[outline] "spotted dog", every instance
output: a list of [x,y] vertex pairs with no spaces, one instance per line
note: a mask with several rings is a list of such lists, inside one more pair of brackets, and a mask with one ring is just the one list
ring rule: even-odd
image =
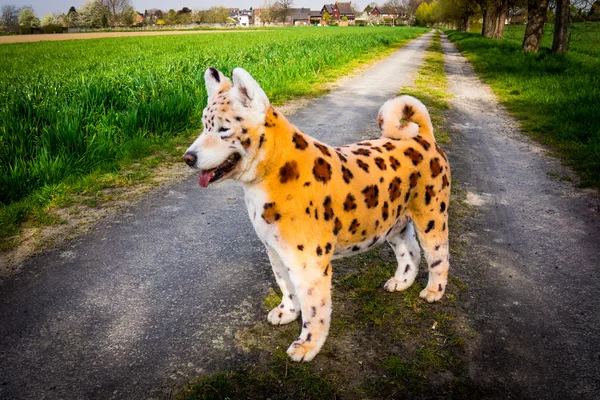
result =
[[428,111],[421,102],[410,96],[397,97],[384,103],[378,115],[378,121],[382,134],[380,138],[334,148],[301,132],[271,105],[263,90],[245,70],[238,68],[233,71],[231,81],[216,69],[210,68],[205,73],[208,104],[203,113],[204,130],[183,156],[187,164],[200,170],[198,180],[201,187],[227,179],[234,179],[242,183],[249,216],[258,235],[266,248],[276,280],[283,294],[282,303],[268,313],[268,321],[275,325],[290,323],[302,314],[302,331],[286,352],[296,361],[310,361],[318,354],[328,334],[332,305],[331,296],[332,260],[367,251],[385,240],[393,247],[399,268],[384,286],[389,292],[405,290],[414,283],[421,257],[417,236],[425,254],[429,271],[428,284],[419,296],[429,302],[439,301],[446,289],[449,265],[447,224],[450,187],[450,170],[446,156],[436,143]]

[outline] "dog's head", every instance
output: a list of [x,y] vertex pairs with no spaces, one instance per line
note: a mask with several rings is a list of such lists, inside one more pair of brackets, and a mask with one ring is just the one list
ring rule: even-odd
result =
[[198,182],[203,188],[212,183],[229,178],[250,182],[253,178],[258,151],[264,139],[261,135],[270,103],[265,93],[247,71],[241,68],[233,69],[231,81],[220,72],[210,67],[205,73],[205,78],[208,100],[207,105],[203,112],[204,131],[187,150],[183,158],[189,166],[200,170]]

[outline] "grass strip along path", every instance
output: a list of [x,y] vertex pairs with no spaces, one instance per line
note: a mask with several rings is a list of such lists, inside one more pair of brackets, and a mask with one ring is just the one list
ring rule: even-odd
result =
[[[0,58],[6,61],[0,77],[0,209],[0,249],[10,248],[19,242],[17,236],[21,226],[60,223],[60,218],[47,211],[52,208],[71,205],[83,195],[92,207],[102,201],[101,193],[107,189],[131,185],[149,175],[146,170],[137,168],[140,161],[150,167],[179,155],[179,148],[200,125],[200,117],[206,102],[203,74],[207,67],[213,66],[228,74],[236,66],[243,66],[260,81],[275,104],[300,96],[318,95],[324,92],[323,83],[330,82],[364,62],[386,54],[426,31],[422,28],[326,29],[308,28],[206,35],[177,35],[154,37],[116,38],[0,45]],[[145,158],[158,152],[158,157],[148,162]],[[134,170],[123,173],[123,168],[132,166]]]
[[[480,393],[478,388],[468,380],[464,356],[464,343],[472,333],[462,329],[456,301],[468,288],[458,279],[451,277],[447,296],[440,303],[428,304],[417,297],[427,279],[423,272],[408,291],[390,294],[383,289],[385,282],[395,271],[397,264],[394,254],[387,246],[381,246],[367,253],[334,262],[333,297],[333,319],[329,337],[319,356],[309,364],[298,364],[290,361],[285,352],[287,346],[297,335],[300,322],[274,327],[263,321],[251,328],[237,332],[238,346],[249,352],[248,358],[255,361],[231,370],[200,378],[184,387],[178,395],[180,399],[264,398],[277,399],[300,399],[427,398],[438,397],[477,398]],[[404,88],[400,94],[416,94],[429,108],[437,124],[444,124],[443,111],[448,107],[443,60],[440,44],[440,35],[436,34],[424,57],[424,64],[417,77],[414,86]],[[272,291],[263,304],[265,313],[280,303],[280,294]],[[449,140],[448,135],[441,135],[444,142]]]
[[[566,56],[552,55],[547,47],[534,54],[525,53],[521,50],[522,32],[515,32],[515,28],[507,31],[503,40],[486,39],[475,33],[449,32],[448,36],[458,49],[473,65],[479,77],[491,87],[502,103],[513,116],[520,121],[522,131],[550,147],[579,173],[582,185],[600,189],[600,117],[600,54],[597,43],[592,36],[581,34],[573,41]],[[581,32],[584,27],[588,31],[592,28],[587,24],[574,32]],[[549,46],[550,38],[545,36],[543,44]],[[595,31],[600,30],[600,24],[595,24]]]

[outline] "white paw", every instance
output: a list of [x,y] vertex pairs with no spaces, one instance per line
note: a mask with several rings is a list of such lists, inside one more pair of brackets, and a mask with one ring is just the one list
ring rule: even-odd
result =
[[426,288],[420,292],[420,298],[425,299],[427,302],[432,303],[439,300],[443,297],[444,291],[435,291],[429,290]]
[[300,313],[295,311],[291,311],[284,306],[282,309],[280,305],[269,312],[267,319],[270,324],[276,325],[280,325],[287,324],[297,319]]
[[408,279],[404,280],[397,280],[397,279],[393,277],[388,280],[384,286],[384,289],[390,292],[398,291],[402,291],[406,289],[412,285],[413,281],[409,281]]
[[287,353],[293,361],[299,362],[303,361],[308,362],[312,360],[319,352],[320,348],[313,344],[301,341],[294,341],[290,346],[287,351]]

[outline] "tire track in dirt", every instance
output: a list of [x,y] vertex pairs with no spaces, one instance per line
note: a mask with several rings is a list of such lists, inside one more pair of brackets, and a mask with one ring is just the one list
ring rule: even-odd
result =
[[475,211],[464,219],[465,228],[460,239],[467,245],[462,254],[453,259],[453,269],[469,286],[469,293],[462,300],[472,326],[478,333],[476,341],[469,343],[470,377],[488,390],[490,398],[547,399],[593,399],[600,393],[600,350],[597,345],[600,334],[600,303],[597,293],[597,276],[600,271],[599,218],[600,202],[596,192],[578,189],[571,183],[551,179],[549,174],[574,175],[543,149],[520,133],[518,123],[500,106],[489,88],[480,82],[470,65],[444,36],[443,47],[452,100],[448,120],[455,133],[449,152],[454,176]]

